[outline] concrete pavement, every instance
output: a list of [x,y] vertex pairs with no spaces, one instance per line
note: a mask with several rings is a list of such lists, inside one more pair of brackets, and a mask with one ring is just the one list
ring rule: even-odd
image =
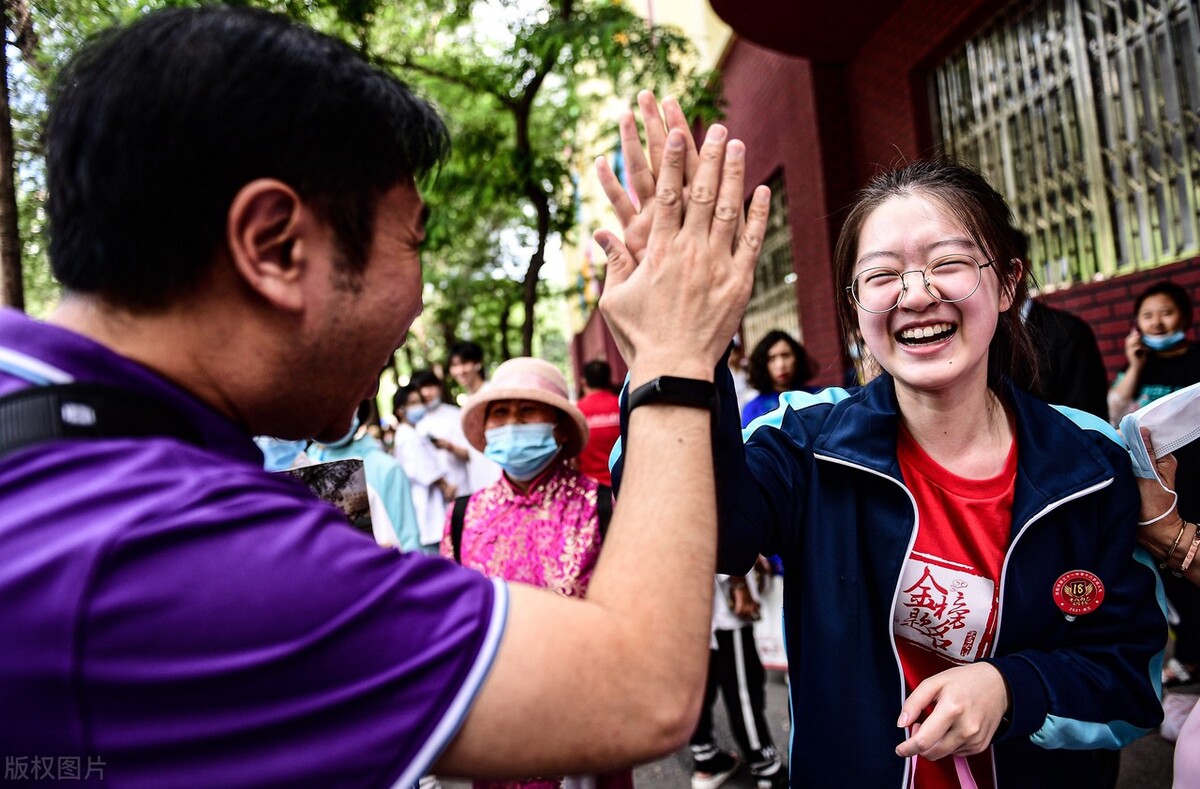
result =
[[[1175,747],[1161,738],[1156,731],[1127,746],[1122,752],[1121,768],[1117,789],[1171,789],[1171,765]],[[689,751],[686,747],[669,756],[635,770],[635,785],[640,789],[688,789],[690,785],[691,763]],[[785,753],[787,748],[789,726],[786,682],[782,672],[768,672],[766,715],[778,748]],[[722,702],[718,699],[715,717],[718,746],[732,750],[736,749]],[[754,789],[755,783],[744,768],[724,785],[730,789]],[[1191,692],[1200,692],[1200,685],[1183,689]]]
[[[1174,746],[1163,740],[1155,730],[1122,750],[1121,768],[1117,789],[1170,789]],[[691,766],[690,751],[685,747],[675,753],[636,769],[634,775],[637,789],[690,789]],[[766,716],[778,749],[786,754],[790,724],[788,713],[787,688],[783,672],[768,672],[766,692]],[[714,724],[719,747],[736,750],[722,702],[717,700]],[[729,789],[755,789],[755,783],[744,767],[723,786]],[[442,780],[444,789],[471,789],[468,782]],[[1200,693],[1200,684],[1181,689],[1193,693]],[[1094,789],[1088,786],[1077,789]]]

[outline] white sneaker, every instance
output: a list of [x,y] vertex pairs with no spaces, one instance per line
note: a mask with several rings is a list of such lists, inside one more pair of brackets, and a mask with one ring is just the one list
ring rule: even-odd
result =
[[709,758],[693,760],[693,772],[691,782],[692,789],[716,789],[726,782],[729,778],[737,772],[741,765],[741,760],[734,754],[718,750]]

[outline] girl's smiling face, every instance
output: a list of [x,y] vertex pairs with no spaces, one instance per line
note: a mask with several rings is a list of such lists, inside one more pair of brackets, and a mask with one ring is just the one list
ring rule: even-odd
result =
[[986,388],[989,345],[996,331],[999,315],[1012,305],[993,268],[983,268],[978,289],[962,302],[944,303],[932,297],[923,285],[921,273],[930,261],[950,255],[965,255],[984,265],[991,256],[977,245],[963,225],[937,201],[917,192],[887,199],[866,218],[859,236],[854,275],[868,268],[883,267],[910,274],[904,277],[907,287],[897,308],[878,315],[857,307],[857,317],[864,342],[879,364],[893,376],[898,387],[921,392],[956,390],[977,385],[981,391]]

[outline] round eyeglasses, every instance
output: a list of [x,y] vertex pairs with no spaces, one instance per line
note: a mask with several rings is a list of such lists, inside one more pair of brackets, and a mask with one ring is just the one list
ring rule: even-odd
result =
[[921,274],[925,290],[932,298],[945,303],[960,302],[970,297],[977,289],[981,280],[981,270],[993,266],[994,260],[979,264],[972,256],[957,254],[934,259],[921,271],[909,271],[901,272],[889,267],[877,267],[866,269],[859,273],[846,289],[859,307],[868,312],[879,314],[891,311],[899,305],[907,289],[906,276],[915,273]]

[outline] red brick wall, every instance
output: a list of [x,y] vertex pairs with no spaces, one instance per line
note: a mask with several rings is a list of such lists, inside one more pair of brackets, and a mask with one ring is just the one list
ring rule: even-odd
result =
[[[835,111],[848,114],[852,140],[849,153],[854,179],[859,186],[883,168],[933,151],[926,77],[930,69],[987,23],[1005,4],[994,0],[961,0],[955,4],[935,0],[907,0],[856,55],[846,68],[845,108],[838,107]],[[1093,326],[1111,378],[1124,366],[1123,342],[1132,324],[1133,298],[1152,283],[1168,277],[1189,289],[1194,299],[1200,296],[1200,258],[1073,288],[1045,296],[1046,302],[1077,314]],[[822,102],[820,112],[825,115],[831,103]]]
[[996,5],[995,0],[974,0],[953,4],[929,0],[913,0],[905,4],[851,64],[821,64],[781,55],[739,39],[733,43],[722,68],[727,123],[732,135],[745,141],[748,149],[748,191],[782,170],[787,194],[793,258],[797,277],[797,297],[805,345],[821,367],[815,384],[841,383],[846,363],[834,308],[836,289],[832,279],[832,252],[844,215],[855,191],[879,169],[903,157],[914,158],[929,149],[929,135],[923,83],[924,62],[946,45],[943,40],[966,25],[977,25],[980,12]]
[[813,65],[807,60],[783,56],[741,40],[734,42],[722,70],[727,124],[731,134],[747,144],[747,198],[754,187],[782,171],[786,192],[793,261],[798,276],[796,291],[805,346],[821,368],[815,383],[826,384],[840,382],[844,361],[833,306],[834,290],[831,275],[833,237],[828,219],[831,212],[826,180],[826,170],[820,135],[822,117],[818,117]]
[[861,49],[848,66],[848,97],[853,134],[853,153],[856,173],[860,183],[865,183],[881,169],[890,169],[897,163],[926,155],[932,151],[928,101],[925,85],[929,65],[938,61],[960,44],[1003,5],[992,0],[960,0],[951,4],[940,0],[910,0],[902,5]]
[[[1187,289],[1195,305],[1200,306],[1200,259],[1193,259],[1104,281],[1058,291],[1043,297],[1046,303],[1075,314],[1090,324],[1094,331],[1111,380],[1125,366],[1124,339],[1134,325],[1133,312],[1135,298],[1150,285],[1162,280],[1169,279]],[[1188,337],[1195,341],[1198,335],[1193,328]]]
[[609,363],[612,374],[612,382],[614,386],[621,386],[628,371],[628,366],[619,352],[614,339],[598,309],[591,314],[583,330],[574,337],[570,352],[573,378],[577,394],[582,394],[583,377],[582,372],[583,366],[589,362],[599,359]]
[[[989,21],[1004,5],[1003,0],[907,0],[847,64],[818,64],[777,54],[740,40],[733,42],[722,70],[728,127],[748,145],[748,191],[782,170],[787,193],[793,257],[798,278],[797,295],[806,346],[821,365],[820,384],[839,383],[844,363],[834,308],[835,288],[832,279],[832,251],[846,210],[856,190],[878,172],[903,161],[928,155],[933,149],[926,81],[928,71]],[[1133,297],[1154,281],[1168,277],[1188,288],[1200,301],[1200,258],[1046,295],[1047,302],[1078,314],[1094,327],[1111,377],[1124,366],[1123,339],[1130,327]]]

